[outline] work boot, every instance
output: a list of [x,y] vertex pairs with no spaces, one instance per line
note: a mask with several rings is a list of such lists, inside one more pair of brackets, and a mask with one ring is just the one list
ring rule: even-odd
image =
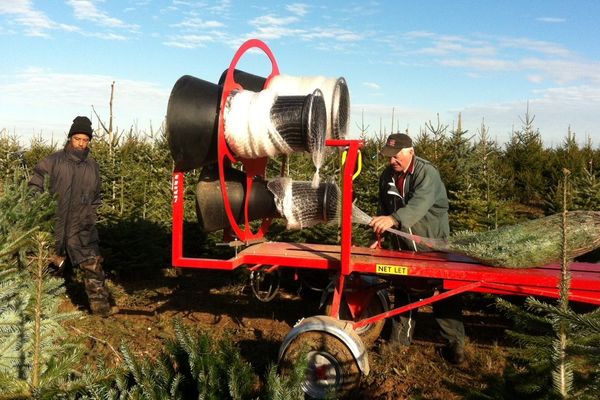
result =
[[459,365],[465,362],[466,359],[463,346],[451,345],[453,344],[449,344],[444,346],[441,350],[441,354],[444,359],[448,362],[454,365]]
[[90,309],[92,314],[97,315],[104,317],[108,317],[114,313],[111,306],[110,306],[109,302],[104,299],[100,300],[89,300]]
[[61,275],[64,270],[64,269],[66,262],[66,257],[55,254],[49,257],[50,265],[50,272],[56,275]]
[[105,276],[101,266],[102,257],[98,256],[85,261],[79,265],[84,271],[84,284],[90,307],[91,313],[106,317],[113,314],[119,310],[110,306],[110,295],[106,287],[105,280]]

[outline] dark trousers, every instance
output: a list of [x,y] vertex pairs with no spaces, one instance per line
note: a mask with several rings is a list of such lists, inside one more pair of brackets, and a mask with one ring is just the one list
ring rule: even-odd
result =
[[79,266],[84,272],[84,283],[86,292],[92,312],[94,312],[98,309],[104,309],[109,307],[109,294],[105,282],[105,275],[101,265],[103,258],[100,256],[96,256],[81,263]]
[[[461,349],[464,347],[465,335],[464,326],[462,320],[462,299],[460,295],[456,295],[445,299],[432,303],[434,317],[440,329],[440,334],[448,346]],[[409,345],[412,341],[418,309],[414,309],[393,318],[392,336],[392,340],[404,345]],[[394,292],[394,306],[397,308],[417,301],[421,298],[429,297],[433,293],[433,289],[426,291],[412,291],[407,287],[399,288],[397,287]]]

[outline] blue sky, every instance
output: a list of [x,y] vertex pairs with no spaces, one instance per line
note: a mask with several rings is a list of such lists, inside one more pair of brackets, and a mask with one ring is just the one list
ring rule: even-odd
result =
[[[75,115],[93,116],[92,107],[107,122],[110,85],[115,80],[114,123],[118,129],[144,131],[161,126],[172,86],[181,75],[188,74],[216,83],[241,43],[252,38],[262,39],[273,51],[281,73],[299,76],[345,77],[349,85],[352,105],[351,135],[356,135],[362,119],[369,133],[389,132],[392,127],[416,136],[429,120],[454,127],[458,113],[462,113],[463,127],[476,136],[483,121],[496,141],[504,143],[513,129],[519,129],[528,104],[546,146],[560,144],[570,127],[582,144],[589,136],[596,148],[600,139],[600,2],[592,0],[500,1],[286,1],[89,0],[1,0],[0,7],[0,129],[27,142],[33,134],[62,141]],[[256,52],[244,55],[240,68],[259,75],[268,75],[271,67],[264,53]]]

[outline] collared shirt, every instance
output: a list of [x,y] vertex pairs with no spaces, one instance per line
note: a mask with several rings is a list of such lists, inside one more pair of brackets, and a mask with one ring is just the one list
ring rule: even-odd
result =
[[401,197],[405,199],[406,193],[406,184],[407,180],[406,179],[409,174],[413,174],[415,166],[415,156],[413,155],[409,166],[406,171],[395,173],[395,184],[398,191]]

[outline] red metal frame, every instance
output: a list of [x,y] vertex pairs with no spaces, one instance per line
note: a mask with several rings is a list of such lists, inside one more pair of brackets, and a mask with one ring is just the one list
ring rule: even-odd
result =
[[[353,323],[354,329],[464,292],[475,292],[505,295],[535,296],[559,298],[558,286],[560,279],[560,267],[557,263],[536,268],[512,269],[486,266],[463,257],[448,253],[431,252],[423,253],[352,247],[350,264],[352,273],[363,275],[376,275],[383,278],[400,279],[404,277],[433,278],[441,280],[445,292]],[[260,260],[265,264],[276,262],[281,266],[327,270],[334,272],[342,270],[342,247],[335,245],[326,245],[271,242],[256,245],[243,250],[238,256],[246,263],[251,264]],[[571,301],[600,305],[600,264],[595,264],[575,262],[570,264],[571,280],[569,297]],[[397,275],[382,273],[382,269],[393,270]]]
[[[291,268],[328,270],[337,275],[330,315],[337,317],[346,279],[352,273],[400,279],[404,276],[440,279],[446,292],[354,323],[357,328],[463,292],[478,292],[504,295],[539,296],[557,298],[560,275],[560,266],[555,264],[538,268],[512,269],[486,266],[472,261],[465,257],[447,253],[395,251],[352,246],[352,223],[351,219],[352,179],[358,152],[363,142],[356,140],[328,140],[326,145],[348,147],[348,155],[343,171],[341,230],[341,245],[327,245],[296,243],[264,242],[246,248],[230,260],[217,260],[174,258],[173,265],[182,267],[232,269],[242,266],[272,265],[278,268]],[[572,277],[570,299],[574,301],[600,305],[600,264],[570,263]],[[183,210],[183,182],[174,179],[174,222],[176,213]],[[358,303],[360,295],[348,297],[352,314],[358,315],[367,305]],[[392,275],[381,273],[381,266],[387,266],[402,275]],[[174,251],[181,248],[181,243],[175,243],[175,228],[174,224]]]
[[250,196],[246,196],[244,206],[244,230],[241,230],[233,214],[229,200],[225,178],[225,168],[239,160],[244,166],[246,173],[246,193],[251,193],[252,186],[254,177],[259,176],[264,177],[268,158],[265,157],[257,159],[241,159],[236,160],[235,156],[231,153],[226,142],[224,132],[224,113],[229,96],[233,90],[243,90],[242,86],[234,81],[234,70],[242,56],[248,51],[255,48],[262,50],[268,57],[272,66],[272,71],[266,80],[264,87],[266,88],[269,82],[274,76],[279,75],[279,71],[277,63],[273,54],[265,43],[256,39],[252,39],[245,42],[237,51],[228,69],[225,80],[223,84],[223,92],[221,98],[218,133],[218,159],[221,187],[226,214],[230,223],[230,226],[237,238],[242,241],[248,241],[262,238],[266,232],[271,221],[270,219],[265,219],[259,228],[257,232],[252,232],[248,217],[249,200]]
[[[264,87],[266,87],[274,76],[279,75],[279,69],[274,55],[265,43],[256,39],[252,39],[245,42],[236,52],[227,71],[221,96],[218,127],[218,163],[221,187],[225,211],[230,225],[230,230],[225,235],[228,240],[233,238],[229,237],[231,231],[240,241],[248,243],[262,238],[267,231],[271,222],[269,218],[264,219],[257,232],[252,232],[248,216],[250,195],[246,196],[244,203],[244,230],[240,228],[232,211],[229,199],[225,177],[225,169],[237,162],[242,162],[246,174],[246,192],[251,194],[254,176],[264,177],[268,160],[266,157],[258,159],[236,159],[227,146],[224,133],[224,112],[226,103],[232,91],[237,90],[243,90],[242,86],[234,80],[234,71],[241,57],[248,51],[252,49],[261,49],[270,60],[272,69],[271,74],[267,77]],[[183,256],[184,186],[185,178],[183,172],[174,172],[172,176],[172,207],[173,217],[172,250],[172,265],[176,267],[206,268],[230,270],[240,265],[227,260],[196,258],[187,258]]]
[[[511,269],[486,266],[456,255],[436,252],[422,253],[365,248],[352,246],[352,181],[362,140],[326,140],[326,146],[348,148],[342,175],[341,245],[327,245],[292,243],[266,242],[255,244],[241,251],[236,257],[226,260],[199,258],[187,258],[183,256],[184,173],[174,172],[172,182],[173,208],[172,265],[176,267],[208,269],[232,270],[244,265],[250,269],[255,269],[270,266],[269,270],[280,268],[296,268],[328,270],[337,275],[330,314],[337,319],[347,277],[352,274],[376,275],[387,278],[400,279],[404,276],[440,279],[446,291],[423,300],[354,322],[353,326],[357,328],[460,293],[477,292],[496,294],[527,295],[557,298],[560,278],[560,267],[556,265],[527,269]],[[229,150],[224,138],[223,113],[225,102],[231,91],[242,88],[233,81],[233,71],[241,56],[250,48],[259,48],[267,54],[272,64],[272,72],[267,81],[279,73],[274,57],[266,45],[258,40],[252,40],[245,43],[237,52],[229,68],[224,86],[219,123],[219,170],[224,202],[232,230],[242,242],[248,243],[257,238],[262,238],[271,220],[264,220],[256,234],[250,231],[247,213],[248,205],[246,199],[245,210],[245,230],[240,230],[231,212],[226,189],[224,169],[228,163],[243,162],[247,176],[247,192],[250,193],[253,177],[259,175],[263,177],[267,160],[236,160]],[[571,263],[570,300],[600,305],[600,264]],[[359,316],[374,294],[370,292],[363,296],[351,295],[346,297],[352,314]]]

